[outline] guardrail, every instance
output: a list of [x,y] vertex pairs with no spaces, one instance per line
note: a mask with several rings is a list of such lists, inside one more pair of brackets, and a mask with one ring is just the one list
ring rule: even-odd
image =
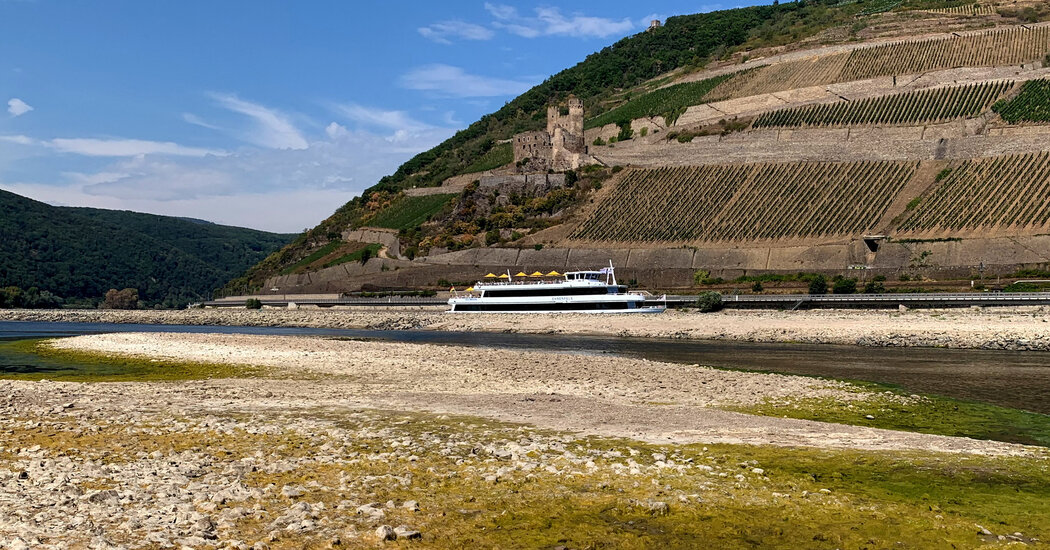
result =
[[[726,307],[753,308],[780,308],[791,309],[821,307],[859,307],[890,308],[902,305],[909,307],[952,307],[987,306],[1050,305],[1050,292],[1015,293],[989,292],[985,293],[941,293],[830,294],[819,295],[799,294],[723,294],[723,302]],[[300,305],[321,307],[346,306],[396,307],[401,306],[442,306],[448,303],[446,298],[406,297],[391,296],[382,298],[352,298],[289,300],[268,300],[264,297],[258,297],[263,306],[286,307],[290,302]],[[645,301],[650,305],[666,303],[670,307],[688,307],[696,303],[697,295],[667,295],[666,298],[653,296]],[[216,300],[202,303],[206,307],[244,307],[244,301]]]
[[[792,309],[803,307],[894,307],[901,305],[912,307],[956,307],[981,306],[1044,305],[1050,305],[1050,292],[1015,293],[990,292],[986,293],[896,293],[870,294],[828,294],[820,295],[798,294],[745,294],[739,295],[723,294],[723,302],[726,307],[784,307]],[[666,297],[669,306],[684,306],[697,301],[695,296],[678,295]],[[653,300],[655,304],[662,300]]]

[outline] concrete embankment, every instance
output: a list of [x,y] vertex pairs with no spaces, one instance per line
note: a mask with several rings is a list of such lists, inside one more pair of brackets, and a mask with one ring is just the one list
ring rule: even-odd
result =
[[554,334],[588,334],[633,337],[856,345],[874,347],[932,347],[1037,351],[1050,351],[1050,326],[1047,322],[1048,307],[1020,308],[926,310],[901,312],[840,310],[782,311],[755,311],[727,310],[713,315],[674,310],[658,315],[633,316],[551,315],[452,315],[414,310],[233,310],[131,311],[96,310],[78,311],[35,310],[0,310],[0,320],[13,321],[121,323],[275,327],[296,327],[401,330],[419,329],[481,332],[485,331]]

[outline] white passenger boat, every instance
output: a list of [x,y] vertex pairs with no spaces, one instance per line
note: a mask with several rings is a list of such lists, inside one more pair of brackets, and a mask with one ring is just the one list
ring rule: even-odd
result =
[[[449,301],[450,313],[472,312],[505,313],[549,313],[562,312],[585,313],[658,313],[665,310],[665,305],[646,304],[646,298],[653,299],[645,293],[628,291],[626,286],[618,285],[615,278],[614,269],[610,261],[610,266],[596,271],[575,271],[562,274],[555,273],[526,275],[522,273],[512,277],[509,273],[499,276],[498,281],[477,283],[464,294],[455,293]],[[527,280],[539,276],[555,276],[564,278],[553,280]],[[488,274],[488,278],[497,278],[494,274]]]

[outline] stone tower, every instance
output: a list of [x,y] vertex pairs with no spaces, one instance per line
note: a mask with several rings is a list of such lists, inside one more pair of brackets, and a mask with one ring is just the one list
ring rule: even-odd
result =
[[578,168],[587,152],[587,148],[584,138],[584,108],[582,100],[570,95],[567,101],[568,115],[561,115],[561,106],[553,105],[547,107],[547,131],[528,132],[514,136],[514,162],[528,161],[527,169],[531,171],[543,171],[550,169],[561,171]]

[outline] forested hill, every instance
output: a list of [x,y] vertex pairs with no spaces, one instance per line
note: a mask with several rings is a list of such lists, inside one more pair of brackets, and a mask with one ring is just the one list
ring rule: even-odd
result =
[[844,29],[843,41],[855,38],[859,17],[894,9],[941,8],[973,3],[969,0],[801,0],[667,18],[662,27],[624,38],[545,80],[493,113],[486,115],[444,142],[404,163],[399,169],[337,210],[334,214],[234,282],[229,287],[258,286],[264,280],[336,239],[343,229],[357,225],[366,211],[367,198],[376,193],[393,193],[406,188],[436,186],[450,176],[495,168],[510,162],[509,145],[501,142],[520,132],[544,128],[546,105],[564,100],[570,93],[583,100],[589,118],[622,104],[636,88],[647,82],[647,88],[661,84],[653,79],[676,69],[699,69],[716,60],[741,62],[743,53],[753,49],[821,42],[820,35],[832,28]]
[[56,207],[0,190],[0,287],[15,286],[25,290],[35,287],[71,301],[99,300],[110,288],[137,288],[142,300],[151,305],[176,306],[208,297],[213,290],[290,241],[292,236],[201,222],[195,220],[131,212],[81,208]]

